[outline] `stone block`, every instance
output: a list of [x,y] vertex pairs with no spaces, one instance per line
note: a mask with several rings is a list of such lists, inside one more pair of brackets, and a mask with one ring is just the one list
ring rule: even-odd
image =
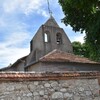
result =
[[52,94],[52,99],[63,99],[63,93],[59,92],[56,92]]

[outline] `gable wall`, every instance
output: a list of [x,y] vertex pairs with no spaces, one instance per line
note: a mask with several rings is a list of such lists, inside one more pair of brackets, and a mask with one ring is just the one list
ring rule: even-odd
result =
[[[48,52],[53,51],[51,50],[57,49],[67,52],[73,53],[73,50],[72,45],[66,34],[62,28],[55,27],[49,26],[44,26],[44,32],[49,31],[50,35],[49,39],[50,37],[50,41],[51,42],[47,43],[44,44],[47,51]],[[56,35],[57,33],[61,33],[62,37],[62,44],[58,45],[56,41]],[[46,48],[46,46],[47,46],[47,47]]]
[[44,50],[43,40],[42,31],[42,27],[39,28],[39,29],[32,40],[32,48],[33,48],[26,60],[26,65],[30,64],[32,62],[37,61],[41,56],[42,58],[43,53],[44,54],[43,50]]

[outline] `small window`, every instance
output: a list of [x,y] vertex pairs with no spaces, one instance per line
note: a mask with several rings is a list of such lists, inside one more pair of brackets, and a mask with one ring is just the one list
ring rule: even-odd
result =
[[50,32],[49,31],[45,31],[44,34],[44,42],[46,43],[50,42]]
[[33,49],[33,41],[31,39],[30,46],[30,53]]
[[56,36],[56,41],[58,45],[61,44],[62,44],[62,37],[61,33],[57,33]]
[[44,42],[48,42],[48,34],[46,33],[44,33]]

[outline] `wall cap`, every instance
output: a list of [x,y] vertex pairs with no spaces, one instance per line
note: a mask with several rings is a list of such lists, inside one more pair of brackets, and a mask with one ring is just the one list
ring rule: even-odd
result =
[[92,71],[94,72],[89,72],[81,71],[83,72],[78,71],[72,72],[74,71],[70,72],[72,71],[68,72],[37,72],[39,73],[35,72],[0,72],[0,81],[32,81],[39,80],[37,81],[46,80],[62,80],[77,79],[97,79],[98,78],[99,80],[100,76],[100,72],[94,71],[96,72]]

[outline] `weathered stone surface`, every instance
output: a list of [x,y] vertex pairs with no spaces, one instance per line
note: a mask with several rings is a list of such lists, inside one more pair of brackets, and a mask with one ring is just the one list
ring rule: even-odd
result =
[[52,82],[51,85],[53,87],[58,87],[60,85],[56,82]]
[[14,86],[12,85],[9,87],[7,87],[7,91],[14,91]]
[[44,91],[42,90],[40,91],[39,92],[40,96],[43,96],[44,95]]
[[21,100],[21,97],[18,97],[17,100]]
[[32,84],[29,84],[28,87],[30,90],[31,92],[32,90],[32,92],[36,90],[36,86]]
[[94,100],[100,100],[100,97],[95,97]]
[[31,97],[23,97],[22,100],[32,100]]
[[79,91],[84,91],[84,88],[83,87],[79,87]]
[[87,96],[92,95],[91,91],[85,91]]
[[32,93],[28,93],[27,96],[28,97],[32,96]]
[[48,95],[44,95],[44,98],[47,99],[48,99]]
[[[33,81],[29,82],[31,81],[23,82],[10,82],[10,81],[6,83],[7,82],[4,82],[0,83],[0,100],[100,100],[99,87],[99,85],[96,79],[92,80],[94,79],[85,79],[79,80],[79,79],[74,80],[70,79],[72,80],[66,80],[48,81],[50,80],[46,81]],[[95,81],[97,82],[94,82]],[[71,83],[72,82],[74,83]]]
[[62,99],[63,97],[63,93],[59,92],[56,92],[52,94],[52,99]]
[[38,85],[40,83],[37,81],[33,83],[35,84],[33,85]]
[[70,93],[65,93],[64,96],[64,98],[72,97],[74,95]]
[[40,97],[39,96],[35,96],[34,99],[35,100],[40,100]]
[[44,84],[44,86],[48,88],[49,86],[50,88],[50,84],[48,83]]
[[37,92],[33,92],[34,97],[35,96],[39,95],[39,93]]
[[74,96],[74,100],[80,100],[80,97],[78,96]]
[[60,89],[61,92],[66,92],[66,88],[61,88],[63,89]]

